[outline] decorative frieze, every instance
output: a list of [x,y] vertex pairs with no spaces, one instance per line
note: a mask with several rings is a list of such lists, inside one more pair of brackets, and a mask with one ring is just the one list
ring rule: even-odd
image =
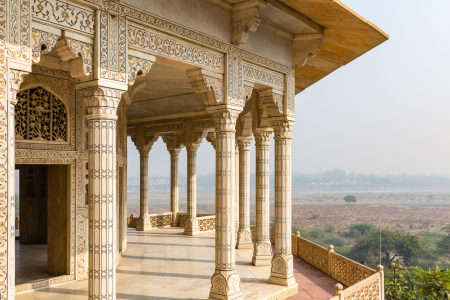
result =
[[155,30],[138,25],[133,23],[129,25],[128,33],[128,37],[129,48],[145,52],[154,55],[166,57],[220,73],[224,73],[224,54],[200,47],[172,36],[167,35]]
[[49,23],[55,25],[56,27],[73,31],[90,36],[94,36],[94,11],[86,6],[82,6],[70,1],[50,0],[31,0],[31,15],[33,19],[43,23]]
[[281,91],[285,90],[285,85],[284,74],[267,69],[244,61],[243,67],[244,71],[244,80],[255,83],[258,83],[266,86],[275,88]]

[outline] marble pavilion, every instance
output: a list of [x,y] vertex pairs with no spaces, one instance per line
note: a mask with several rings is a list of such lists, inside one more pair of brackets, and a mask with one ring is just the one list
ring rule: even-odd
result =
[[[127,137],[130,136],[140,154],[141,168],[141,206],[135,232],[153,232],[155,227],[184,227],[184,236],[195,236],[215,231],[214,252],[215,271],[211,273],[210,299],[243,299],[239,274],[236,270],[235,249],[249,251],[252,265],[271,268],[267,283],[298,290],[293,273],[293,253],[302,257],[300,240],[291,235],[291,142],[295,116],[295,96],[321,79],[387,40],[386,34],[337,0],[4,0],[0,1],[0,299],[13,299],[24,292],[85,280],[89,283],[86,294],[82,298],[116,300],[116,269],[127,250]],[[171,156],[171,211],[161,215],[148,214],[148,156],[153,144],[161,136]],[[196,151],[203,139],[211,142],[216,152],[215,216],[201,216],[196,213]],[[26,255],[15,250],[32,245],[47,244],[47,278],[16,284],[18,269],[27,264],[15,262]],[[188,206],[186,214],[178,212],[178,157],[182,147],[186,147],[188,159]],[[275,228],[269,228],[269,143],[273,136],[275,147]],[[250,229],[250,142],[256,141],[256,227]],[[333,250],[322,252],[330,262],[320,268],[332,276]],[[15,170],[20,174],[20,205],[15,206]],[[382,283],[378,275],[370,283],[381,299]],[[358,282],[346,279],[345,275],[336,276],[346,287]],[[344,299],[342,287],[336,290],[336,299]],[[344,262],[348,268],[362,269],[350,262]],[[369,280],[372,273],[364,268],[368,275],[359,279]],[[20,227],[20,233],[15,242],[15,227]],[[21,215],[16,225],[16,211]],[[307,258],[314,264],[314,255]],[[346,260],[335,256],[336,261]]]

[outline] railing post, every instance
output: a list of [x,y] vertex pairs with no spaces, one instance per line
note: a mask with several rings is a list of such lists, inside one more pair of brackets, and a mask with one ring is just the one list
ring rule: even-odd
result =
[[376,269],[379,274],[380,272],[380,300],[384,300],[384,267],[382,265],[378,265]]
[[333,245],[329,245],[328,248],[328,275],[331,276],[332,274],[332,255],[336,252],[334,251],[334,247]]
[[343,286],[339,283],[337,283],[334,287],[335,290],[333,294],[334,297],[338,297],[339,300],[344,300],[343,290]]

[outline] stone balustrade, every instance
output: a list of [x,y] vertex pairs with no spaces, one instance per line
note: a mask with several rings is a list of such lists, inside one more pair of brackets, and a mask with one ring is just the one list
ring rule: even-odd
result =
[[[171,227],[172,218],[174,213],[168,212],[167,213],[155,214],[149,214],[151,225],[152,228],[163,227]],[[197,214],[197,219],[199,224],[199,228],[202,233],[215,231],[216,221],[215,223],[216,218],[215,215],[205,214]],[[185,223],[187,218],[187,213],[181,213],[177,212],[177,221],[178,219],[177,227],[185,227]],[[128,228],[136,228],[138,217],[135,217],[133,213],[127,220]]]

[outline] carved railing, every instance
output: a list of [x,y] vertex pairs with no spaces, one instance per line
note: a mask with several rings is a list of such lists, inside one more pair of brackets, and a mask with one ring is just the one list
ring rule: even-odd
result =
[[[151,224],[153,228],[164,227],[170,227],[171,225],[173,214],[170,212],[166,213],[158,214],[149,214]],[[197,214],[197,218],[199,223],[199,227],[201,232],[206,232],[215,231],[215,227],[216,223],[215,215],[205,214]],[[187,213],[177,213],[178,227],[185,227],[186,217],[187,219]],[[132,214],[127,219],[128,228],[136,228],[136,225],[138,218]]]
[[157,228],[158,227],[169,227],[171,226],[172,218],[172,214],[170,211],[169,213],[157,214],[153,214],[149,215],[150,217],[151,227]]
[[202,233],[215,231],[216,223],[216,216],[214,215],[209,215],[205,216],[197,217],[198,223],[199,228]]
[[316,244],[301,237],[298,231],[296,235],[292,235],[292,254],[299,257],[326,273],[331,277],[348,287],[344,291],[342,284],[336,284],[334,296],[329,300],[363,300],[367,299],[374,300],[384,300],[384,274],[382,266],[378,266],[376,271],[334,252],[334,246],[330,245],[327,249]]

